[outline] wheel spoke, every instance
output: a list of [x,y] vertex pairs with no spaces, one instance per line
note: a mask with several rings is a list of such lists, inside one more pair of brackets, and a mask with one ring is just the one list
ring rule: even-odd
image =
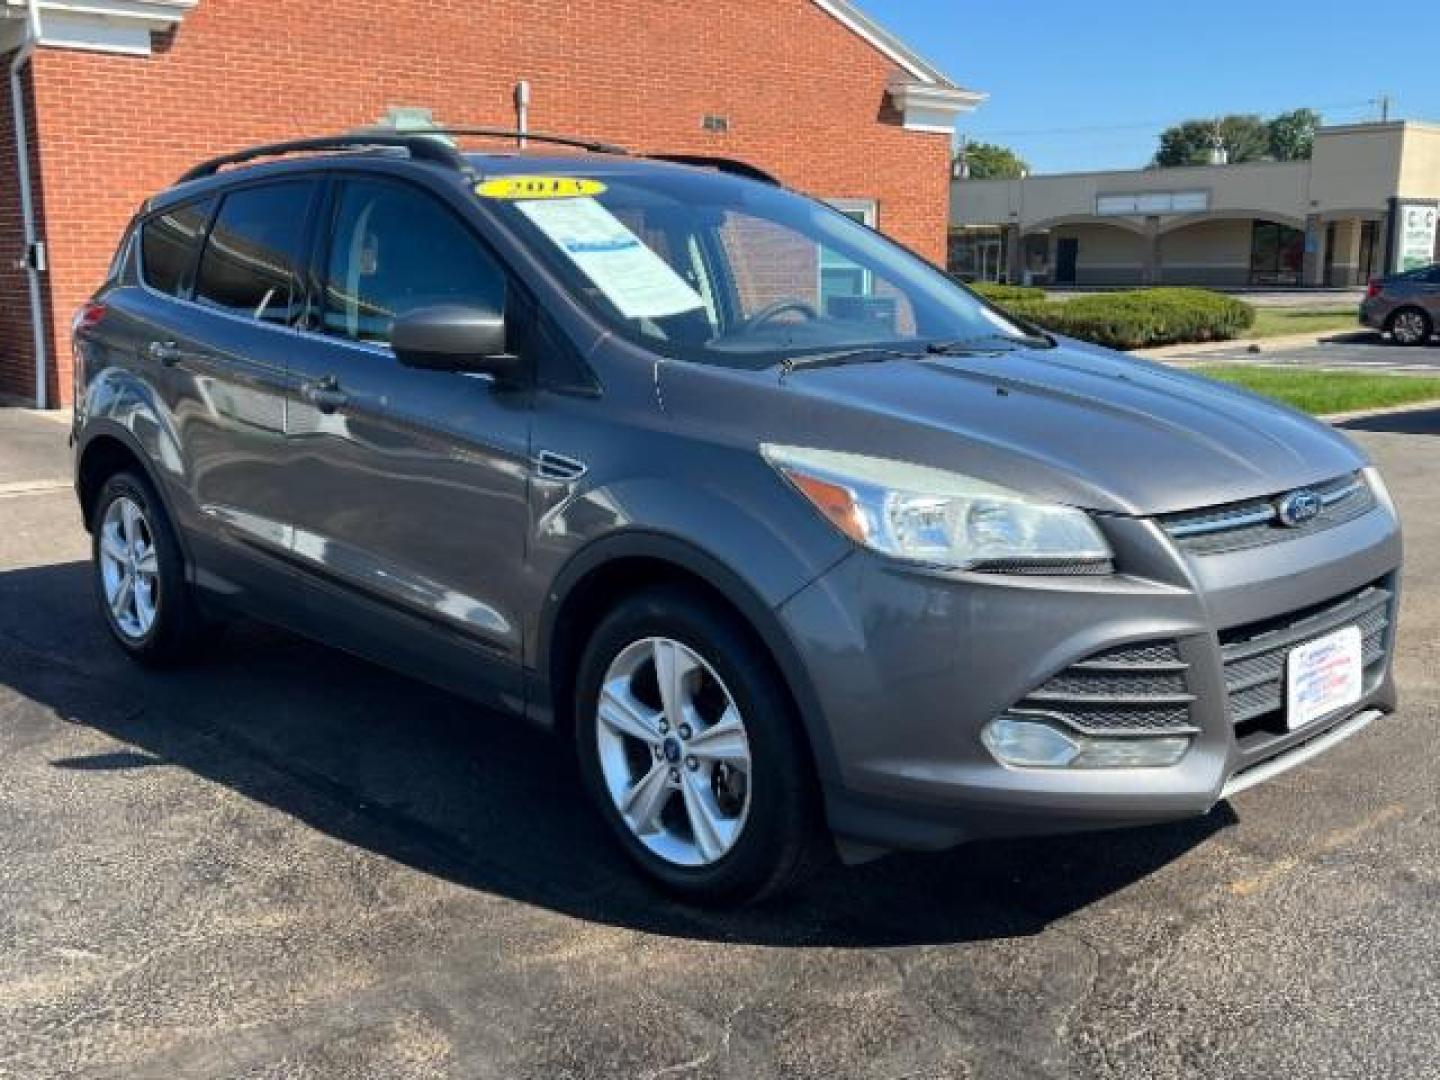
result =
[[618,733],[652,745],[658,744],[661,740],[656,724],[657,718],[636,701],[628,688],[628,680],[616,679],[602,687],[599,709],[600,718],[609,728]]
[[137,555],[135,566],[136,572],[149,576],[154,576],[158,571],[158,558],[153,544]]
[[119,534],[119,528],[108,521],[102,529],[101,538],[101,550],[104,555],[117,562],[124,563],[128,557],[128,551],[122,538]]
[[653,656],[664,715],[674,727],[684,722],[688,700],[685,688],[686,676],[695,669],[695,662],[686,649],[675,642],[665,639],[657,639],[653,646]]
[[694,841],[705,862],[711,862],[725,854],[733,840],[733,825],[722,818],[711,802],[710,794],[704,786],[706,782],[699,774],[686,772],[682,786],[682,794]]
[[750,759],[747,737],[739,716],[732,705],[715,724],[696,735],[687,745],[687,752],[704,760],[726,763],[743,771],[748,771]]
[[662,761],[658,763],[627,792],[620,807],[622,813],[637,834],[648,834],[658,829],[660,814],[673,791],[670,785],[668,766]]
[[112,611],[117,619],[127,618],[134,594],[134,577],[127,571],[123,576],[110,602]]
[[140,533],[140,513],[138,508],[130,499],[126,499],[121,503],[124,541],[132,554],[139,550],[142,540]]

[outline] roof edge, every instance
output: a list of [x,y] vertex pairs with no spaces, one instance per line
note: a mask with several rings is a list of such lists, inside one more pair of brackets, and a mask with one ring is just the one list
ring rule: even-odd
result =
[[943,71],[919,54],[896,35],[867,15],[849,0],[811,0],[819,7],[895,62],[919,81],[955,90],[966,89],[946,76]]

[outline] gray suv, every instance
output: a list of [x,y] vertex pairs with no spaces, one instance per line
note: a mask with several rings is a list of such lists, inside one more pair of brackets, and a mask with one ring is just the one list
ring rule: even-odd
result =
[[1364,325],[1389,333],[1394,343],[1407,346],[1425,346],[1440,327],[1440,264],[1429,266],[1371,281],[1360,309],[1360,320]]
[[885,237],[735,161],[635,157],[605,146],[476,155],[455,149],[468,133],[353,136],[258,148],[201,165],[138,212],[105,282],[75,318],[77,492],[93,542],[96,598],[116,642],[142,664],[178,661],[228,612],[254,615],[455,690],[492,709],[552,727],[573,742],[581,777],[620,845],[655,880],[690,899],[735,903],[778,891],[835,849],[850,862],[895,849],[942,849],[970,839],[1095,829],[1186,818],[1353,735],[1395,705],[1390,667],[1402,546],[1395,510],[1377,472],[1342,434],[1283,407],[1197,377],[1047,334],[992,307]]

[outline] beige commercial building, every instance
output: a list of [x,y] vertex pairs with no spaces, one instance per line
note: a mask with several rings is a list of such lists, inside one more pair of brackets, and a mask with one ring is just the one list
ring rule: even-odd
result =
[[967,278],[1053,285],[1193,284],[1226,287],[1261,286],[1343,287],[1364,283],[1369,277],[1432,262],[1437,258],[1437,217],[1440,213],[1440,125],[1393,122],[1321,128],[1310,160],[1031,176],[1014,180],[955,180],[951,194],[950,270]]

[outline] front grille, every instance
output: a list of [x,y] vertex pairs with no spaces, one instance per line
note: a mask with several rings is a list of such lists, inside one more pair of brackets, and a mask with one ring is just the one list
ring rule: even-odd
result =
[[1346,523],[1371,511],[1378,504],[1374,492],[1361,474],[1356,473],[1316,486],[1323,506],[1319,515],[1301,526],[1289,527],[1280,523],[1277,502],[1284,494],[1159,517],[1158,522],[1182,550],[1199,555],[1226,553],[1301,537]]
[[1108,649],[1068,666],[1016,705],[1016,712],[1039,714],[1055,719],[1080,733],[1098,735],[1171,735],[1197,732],[1190,715],[1190,703],[1194,700],[1186,681],[1187,664],[1182,660],[1178,643],[1169,641],[1144,643]]
[[1372,691],[1382,677],[1388,645],[1388,633],[1393,615],[1393,593],[1381,585],[1374,585],[1334,601],[1287,616],[1221,632],[1220,639],[1230,717],[1237,728],[1252,730],[1271,721],[1283,721],[1286,704],[1286,664],[1293,648],[1350,625],[1358,625],[1362,638],[1362,660],[1365,672],[1365,692]]

